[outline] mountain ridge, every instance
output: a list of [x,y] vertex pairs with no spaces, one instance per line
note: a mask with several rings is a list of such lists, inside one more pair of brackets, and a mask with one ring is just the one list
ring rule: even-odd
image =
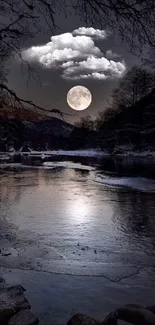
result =
[[16,119],[0,118],[0,135],[1,133],[0,142],[0,146],[1,150],[10,144],[14,144],[17,149],[24,144],[28,143],[36,148],[41,148],[40,147],[44,148],[48,142],[51,145],[52,142],[54,148],[58,146],[60,138],[62,143],[67,140],[71,133],[76,127],[73,125],[65,121],[55,117],[52,117],[42,120],[35,121],[31,120],[24,120]]

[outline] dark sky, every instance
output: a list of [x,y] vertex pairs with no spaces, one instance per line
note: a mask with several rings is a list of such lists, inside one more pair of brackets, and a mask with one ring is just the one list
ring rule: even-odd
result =
[[[110,96],[112,89],[116,86],[124,72],[124,67],[129,68],[137,63],[136,58],[130,54],[115,33],[109,37],[104,36],[105,32],[99,33],[94,26],[86,26],[77,15],[69,15],[66,20],[62,14],[56,17],[56,22],[60,29],[48,33],[41,33],[29,41],[27,45],[28,51],[23,54],[35,70],[39,77],[41,82],[41,86],[32,78],[27,85],[28,75],[26,68],[22,71],[20,62],[14,59],[12,63],[9,78],[9,86],[17,92],[22,98],[34,100],[36,104],[50,108],[60,109],[65,112],[72,114],[73,116],[67,118],[68,122],[74,123],[82,117],[90,115],[95,117],[98,111],[104,110],[107,100]],[[67,103],[66,98],[68,90],[75,85],[84,85],[91,91],[93,99],[92,103],[87,110],[78,112],[70,108]],[[55,38],[52,41],[48,49],[44,47],[46,53],[36,51],[34,57],[34,50],[30,47],[40,45],[46,45],[54,34]],[[93,30],[87,29],[78,29],[81,27],[93,27]],[[53,58],[51,54],[55,56],[56,58],[53,65]],[[64,34],[60,37],[55,36]],[[64,33],[70,33],[68,36]],[[41,63],[37,62],[42,59]],[[66,63],[71,66],[67,67]]]

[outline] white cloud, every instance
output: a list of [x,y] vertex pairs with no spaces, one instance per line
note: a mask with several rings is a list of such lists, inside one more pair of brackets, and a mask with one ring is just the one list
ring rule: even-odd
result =
[[108,35],[106,31],[104,30],[95,29],[92,27],[87,28],[85,27],[81,27],[77,29],[76,28],[73,32],[73,35],[84,35],[92,37],[92,38],[96,38],[103,39],[107,38]]
[[[88,79],[104,80],[105,80],[109,77],[107,76],[103,73],[93,72],[94,73],[83,74],[72,76],[72,80]],[[66,75],[64,75],[65,80],[66,79],[70,79],[70,75],[69,77]]]
[[61,76],[64,78],[76,80],[79,79],[85,79],[89,78],[99,80],[104,80],[108,78],[117,78],[122,76],[126,69],[124,61],[115,61],[115,58],[119,59],[119,55],[109,50],[105,53],[107,57],[104,56],[99,47],[96,46],[95,42],[95,38],[99,38],[103,40],[107,37],[107,33],[103,30],[96,29],[92,28],[81,27],[70,33],[66,33],[58,35],[52,36],[50,40],[47,44],[37,46],[33,46],[22,52],[23,57],[29,61],[35,61],[39,62],[43,66],[52,69],[56,68],[60,70]]
[[77,58],[86,58],[90,56],[90,55],[95,56],[101,56],[102,54],[99,48],[95,46],[94,42],[90,37],[86,36],[74,36],[70,33],[66,33],[64,34],[57,35],[51,37],[51,41],[46,44],[47,45],[34,46],[24,51],[23,52],[23,56],[27,59],[37,61],[46,66],[49,67],[56,64],[56,63],[66,61]]
[[86,60],[79,62],[75,62],[75,64],[71,66],[66,67],[65,71],[64,72],[64,77],[70,78],[75,77],[73,76],[77,74],[85,76],[81,78],[90,78],[90,76],[95,79],[106,79],[109,77],[119,77],[125,72],[126,68],[124,62],[118,62],[111,60],[106,59],[108,58],[101,57],[103,58],[90,57]]
[[67,61],[69,62],[65,62],[60,66],[65,69],[70,67],[73,66],[74,66],[74,61]]
[[106,53],[106,57],[111,59],[114,58],[118,58],[121,56],[119,54],[111,52],[113,51],[111,50],[107,50]]
[[107,79],[108,77],[103,73],[94,72],[93,74],[92,72],[92,74],[94,78],[94,79],[103,80]]

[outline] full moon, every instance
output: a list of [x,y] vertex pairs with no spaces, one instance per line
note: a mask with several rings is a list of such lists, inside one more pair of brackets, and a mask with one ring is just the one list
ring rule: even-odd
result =
[[92,101],[92,95],[90,91],[85,87],[83,86],[79,86],[79,85],[70,89],[67,95],[67,102],[70,107],[75,110],[81,111],[82,110],[86,110],[84,109],[88,108]]

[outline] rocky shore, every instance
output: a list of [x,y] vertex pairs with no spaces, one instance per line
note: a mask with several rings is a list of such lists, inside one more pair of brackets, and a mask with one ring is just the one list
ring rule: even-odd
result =
[[27,299],[24,294],[25,289],[20,285],[15,285],[17,286],[12,286],[8,288],[2,288],[0,291],[0,324],[3,325],[37,325],[39,322],[38,318],[30,311],[31,307]]
[[[39,319],[33,313],[31,310],[31,306],[24,294],[26,290],[20,285],[17,285],[6,288],[2,288],[0,291],[0,325],[36,325],[39,323]],[[129,323],[137,325],[155,325],[155,306],[150,306],[144,307],[140,305],[133,304],[129,304],[122,307],[108,314],[103,320],[99,321],[93,318],[83,314],[78,313],[71,317],[71,318],[67,323],[67,325],[116,325],[119,319]]]

